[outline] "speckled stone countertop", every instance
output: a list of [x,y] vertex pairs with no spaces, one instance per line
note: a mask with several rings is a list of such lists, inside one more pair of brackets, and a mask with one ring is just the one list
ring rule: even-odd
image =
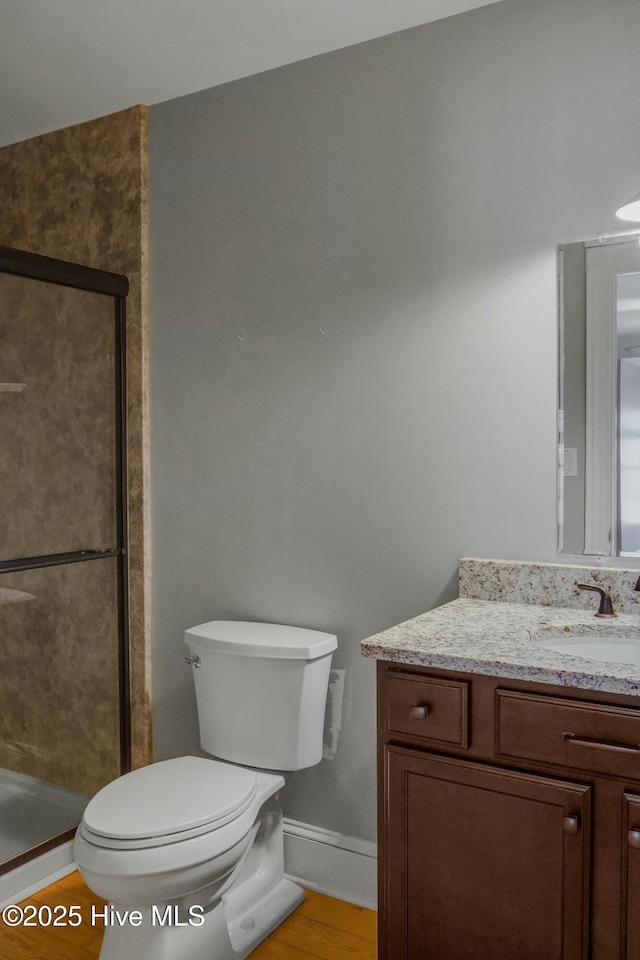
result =
[[[640,616],[623,613],[611,621],[594,618],[594,595],[589,593],[588,607],[579,607],[582,597],[577,589],[576,607],[551,604],[547,585],[542,602],[536,602],[535,590],[528,602],[507,602],[503,599],[476,599],[464,596],[362,641],[361,652],[365,657],[455,671],[533,681],[571,687],[640,696],[640,666],[613,662],[603,662],[561,654],[539,645],[536,641],[554,637],[569,638],[572,634],[593,635],[603,639],[609,636],[640,637]],[[593,581],[584,568],[574,567],[578,578]],[[468,573],[469,561],[461,561],[461,573]],[[473,561],[474,564],[495,564],[495,561]],[[566,580],[568,567],[563,567],[563,579]]]

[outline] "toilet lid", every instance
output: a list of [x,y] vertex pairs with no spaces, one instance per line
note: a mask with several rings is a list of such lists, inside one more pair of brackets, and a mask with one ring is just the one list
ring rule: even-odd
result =
[[182,757],[156,763],[126,774],[104,787],[89,803],[84,812],[83,822],[93,834],[123,840],[134,840],[172,835],[207,825],[221,824],[236,818],[248,807],[256,792],[256,772],[228,764],[196,757]]

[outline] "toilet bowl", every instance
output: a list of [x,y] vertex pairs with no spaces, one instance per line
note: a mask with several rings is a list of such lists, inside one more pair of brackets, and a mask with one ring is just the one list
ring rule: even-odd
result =
[[182,757],[152,765],[116,780],[96,796],[89,806],[78,830],[75,852],[88,885],[100,896],[110,901],[126,902],[134,899],[139,906],[144,906],[202,891],[204,887],[224,881],[251,844],[253,827],[265,802],[274,796],[283,784],[282,778],[266,774],[256,774],[234,766],[196,757]]
[[[99,960],[242,960],[303,901],[303,890],[284,877],[282,819],[278,796],[285,779],[276,769],[297,769],[318,762],[331,656],[337,640],[329,634],[278,625],[216,621],[186,632],[193,672],[204,671],[196,682],[201,741],[212,754],[219,740],[224,761],[188,756],[162,761],[127,774],[107,785],[89,802],[75,837],[74,856],[89,888],[109,902],[104,914],[106,931]],[[228,677],[239,680],[238,661],[242,661],[242,685],[235,699],[228,699]],[[262,769],[242,765],[260,756]]]

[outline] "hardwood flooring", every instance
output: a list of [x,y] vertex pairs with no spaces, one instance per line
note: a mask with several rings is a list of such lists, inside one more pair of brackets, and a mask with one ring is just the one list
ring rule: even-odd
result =
[[[251,954],[251,960],[376,960],[376,912],[307,890],[305,902]],[[39,926],[10,928],[0,921],[0,960],[97,960],[102,940],[102,929],[85,921],[91,914],[91,904],[102,907],[105,903],[87,888],[78,872],[74,872],[22,902],[22,908],[32,904],[33,908],[80,905],[84,922],[76,927]],[[45,908],[44,917],[49,917]]]

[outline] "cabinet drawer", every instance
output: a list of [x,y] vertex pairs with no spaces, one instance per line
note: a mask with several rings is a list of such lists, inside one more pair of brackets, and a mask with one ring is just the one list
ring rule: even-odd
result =
[[407,675],[401,676],[391,676],[387,678],[386,692],[387,696],[386,726],[390,734],[406,735],[436,744],[441,743],[464,748],[468,748],[468,683],[464,681],[455,681]]
[[640,778],[640,710],[582,702],[569,699],[504,690],[496,690],[496,736],[495,751],[497,757],[529,759],[625,777]]

